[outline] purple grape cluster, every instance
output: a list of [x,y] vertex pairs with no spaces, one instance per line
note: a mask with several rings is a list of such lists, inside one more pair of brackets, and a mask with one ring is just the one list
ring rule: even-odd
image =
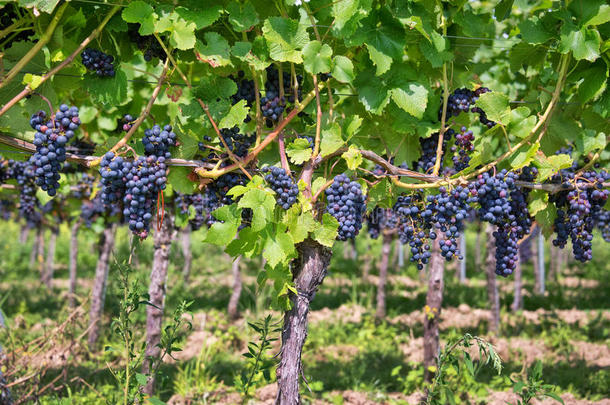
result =
[[[175,201],[176,205],[179,209],[181,214],[189,217],[189,225],[194,232],[207,223],[207,214],[204,194],[186,194],[176,193]],[[191,215],[191,206],[193,209],[193,215]]]
[[354,239],[362,227],[362,221],[366,208],[365,197],[362,192],[361,186],[358,182],[350,180],[350,178],[344,174],[339,174],[333,179],[333,183],[325,191],[327,202],[326,211],[339,221],[337,240],[344,241],[350,239]]
[[100,194],[98,194],[94,199],[90,200],[87,199],[83,200],[81,207],[81,214],[80,216],[84,224],[88,228],[92,226],[93,222],[98,218],[102,216],[106,213],[106,210]]
[[[459,88],[449,95],[447,105],[447,118],[453,116],[457,116],[462,113],[473,112],[479,114],[479,120],[481,123],[489,128],[493,127],[496,123],[488,119],[484,111],[479,107],[474,106],[481,94],[492,91],[485,87],[480,87],[473,91],[466,88]],[[441,120],[442,116],[442,102],[438,114],[438,119]]]
[[473,144],[474,136],[472,131],[467,129],[465,126],[461,126],[460,132],[455,132],[455,145],[450,148],[453,153],[457,152],[457,157],[455,154],[452,159],[456,172],[459,172],[469,167],[470,159],[469,153],[474,149]]
[[79,199],[88,199],[91,194],[95,180],[95,178],[87,173],[81,173],[81,175],[77,182],[72,191],[72,197]]
[[[278,121],[284,111],[287,102],[294,103],[295,101],[294,93],[292,92],[290,75],[285,72],[282,76],[282,82],[284,90],[284,97],[280,97],[280,85],[279,72],[275,67],[271,66],[266,69],[267,76],[267,80],[265,84],[265,96],[261,98],[261,111],[266,121],[267,127],[272,127],[274,123]],[[297,96],[300,101],[301,95],[301,90],[302,76],[297,74],[297,81],[299,84],[299,88]]]
[[32,116],[30,120],[30,124],[36,131],[33,142],[36,147],[36,151],[29,161],[36,175],[36,184],[50,196],[55,196],[59,186],[60,172],[66,159],[66,145],[74,136],[74,132],[80,125],[80,121],[77,107],[69,107],[64,103],[51,119],[47,120],[45,111],[40,111]]
[[289,209],[297,200],[299,189],[297,185],[291,177],[286,172],[283,168],[277,167],[271,167],[264,170],[269,173],[265,176],[265,180],[276,194],[276,198],[277,204],[285,210]]
[[125,114],[122,118],[118,120],[117,125],[117,132],[128,132],[132,127],[135,120],[134,119],[131,114]]
[[596,227],[601,231],[602,237],[606,242],[610,242],[610,210],[606,210],[602,208],[596,212],[594,219]]
[[[237,75],[238,77],[230,76],[232,80],[236,83],[237,87],[237,92],[231,97],[233,105],[237,103],[242,100],[245,100],[248,106],[252,106],[256,99],[256,91],[254,81],[249,79],[246,79],[244,71],[240,70]],[[249,121],[249,117],[247,117],[246,122]]]
[[166,59],[166,54],[163,48],[157,40],[153,35],[149,35],[143,36],[139,34],[139,24],[128,24],[128,34],[131,42],[135,43],[139,50],[143,51],[144,59],[148,62],[154,58],[158,58],[162,60]]
[[372,239],[377,239],[383,230],[395,230],[399,224],[399,218],[393,209],[388,209],[377,206],[366,216],[367,228],[368,232]]
[[242,134],[237,126],[232,127],[234,128],[227,129],[223,129],[220,131],[223,138],[228,147],[236,156],[240,157],[244,157],[248,154],[248,150],[255,140],[256,139],[254,135],[246,135]]
[[[435,132],[429,138],[421,138],[419,140],[422,152],[419,160],[412,165],[416,170],[425,173],[430,172],[434,167],[436,160],[436,155],[439,138],[439,133]],[[455,131],[449,127],[444,134],[443,139],[441,162],[440,168],[443,169],[443,163],[442,161],[446,151],[448,142],[455,135]]]
[[88,70],[93,71],[100,77],[115,77],[114,57],[103,52],[95,49],[90,48],[86,48],[81,54],[82,63]]
[[19,209],[19,215],[27,220],[36,214],[36,209],[40,207],[40,203],[36,196],[36,175],[33,167],[28,161],[20,161],[8,160],[8,177],[16,180],[20,188]]
[[[564,168],[559,174],[550,180],[561,181],[564,186],[573,185],[574,189],[561,191],[554,195],[550,196],[549,201],[554,202],[557,207],[557,217],[554,222],[556,234],[553,244],[564,249],[569,237],[572,243],[572,249],[575,259],[582,262],[592,260],[592,248],[593,230],[600,215],[603,217],[603,208],[610,194],[609,190],[603,188],[603,182],[610,180],[610,174],[604,171],[586,171],[576,176],[574,172]],[[582,188],[578,186],[587,184],[594,187]]]
[[166,159],[171,159],[171,154],[168,148],[175,146],[177,138],[175,133],[172,130],[172,125],[166,125],[162,128],[158,125],[154,125],[153,128],[146,130],[142,140],[144,146],[145,154],[149,156],[153,155],[159,157],[163,157]]
[[392,208],[399,218],[398,231],[399,240],[403,244],[409,244],[411,253],[409,260],[416,264],[417,270],[422,270],[425,264],[429,262],[431,256],[429,240],[436,240],[437,234],[432,229],[432,212],[426,210],[425,204],[425,200],[421,192],[416,192],[411,194],[399,196],[396,202]]

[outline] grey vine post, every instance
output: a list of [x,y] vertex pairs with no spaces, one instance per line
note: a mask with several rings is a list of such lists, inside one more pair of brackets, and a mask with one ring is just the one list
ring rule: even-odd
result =
[[440,317],[442,305],[444,284],[444,260],[440,253],[439,244],[439,238],[433,240],[431,256],[429,264],[428,289],[426,297],[426,305],[424,313],[424,365],[425,373],[424,377],[426,381],[431,381],[434,375],[430,370],[431,367],[436,365],[440,349],[439,330]]
[[77,278],[77,269],[78,247],[78,232],[81,225],[81,219],[76,219],[72,225],[71,229],[70,238],[69,265],[69,294],[68,301],[70,309],[75,307],[75,297]]
[[184,260],[183,272],[183,279],[186,284],[189,280],[191,271],[192,263],[191,237],[191,228],[188,223],[185,228],[180,232],[180,242],[183,256]]
[[43,269],[42,267],[44,251],[44,231],[41,225],[38,225],[36,232],[36,236],[33,243],[32,250],[30,255],[29,268],[33,268],[36,266],[42,278],[42,273]]
[[22,245],[26,243],[27,242],[30,230],[30,228],[27,223],[21,226],[19,241]]
[[55,257],[56,249],[57,238],[59,233],[59,229],[60,228],[56,227],[51,229],[47,250],[46,259],[43,272],[42,273],[42,281],[48,288],[52,288],[52,283],[54,272],[54,261]]
[[463,259],[459,261],[459,280],[462,284],[466,282],[466,262],[467,258],[466,251],[467,249],[465,232],[460,235],[459,242],[460,246],[459,244],[460,253],[462,254],[463,258]]
[[477,221],[477,229],[475,243],[474,256],[475,254],[475,268],[480,270],[481,266],[481,234],[482,230],[481,229],[481,223]]
[[173,216],[167,211],[160,229],[154,231],[154,253],[148,293],[150,305],[147,306],[145,359],[142,370],[144,374],[150,374],[146,385],[143,390],[145,394],[153,396],[155,389],[155,377],[153,374],[155,362],[160,360],[161,350],[158,346],[161,340],[164,306],[166,294],[166,282],[169,263],[169,259],[172,241],[175,236],[175,230],[173,224]]
[[398,253],[398,264],[399,268],[405,267],[404,266],[405,262],[404,251],[404,247],[397,238],[396,242],[395,247]]
[[384,231],[383,236],[381,258],[379,265],[379,276],[376,300],[377,304],[376,311],[376,317],[378,321],[386,317],[386,287],[387,281],[389,260],[391,248],[391,243],[393,238],[391,233]]
[[538,234],[538,256],[539,266],[538,279],[539,277],[538,284],[538,288],[537,292],[541,294],[545,294],[545,265],[544,238],[541,231]]
[[116,224],[111,224],[105,229],[100,236],[100,241],[101,249],[96,268],[94,283],[92,290],[91,305],[90,309],[89,322],[88,344],[91,350],[93,349],[99,337],[101,329],[101,319],[103,312],[106,290],[110,259],[112,251],[114,247],[116,231]]
[[517,312],[523,308],[522,289],[522,264],[520,258],[515,265],[515,269],[513,273],[514,281],[514,299],[511,308],[513,312]]
[[495,271],[496,264],[495,253],[495,241],[493,235],[493,225],[488,224],[486,228],[486,257],[485,266],[486,270],[487,292],[490,308],[489,330],[496,334],[499,330],[500,318],[500,306],[497,282],[497,277]]
[[297,245],[299,255],[292,265],[293,277],[298,295],[291,294],[292,309],[285,312],[282,333],[281,359],[276,371],[278,386],[278,390],[276,398],[276,404],[287,405],[293,405],[300,404],[299,383],[300,378],[303,373],[301,358],[302,349],[307,336],[307,320],[310,304],[314,297],[318,287],[326,276],[332,253],[329,249],[312,240],[308,239]]
[[232,267],[233,282],[232,293],[229,301],[228,308],[228,315],[230,319],[237,319],[239,316],[239,309],[238,305],[241,294],[242,288],[242,284],[241,273],[240,268],[241,256],[238,256],[232,263],[231,269]]

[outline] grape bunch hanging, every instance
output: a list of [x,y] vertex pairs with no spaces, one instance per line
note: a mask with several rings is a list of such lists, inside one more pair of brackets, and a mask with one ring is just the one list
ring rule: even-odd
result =
[[90,48],[86,48],[81,54],[82,64],[89,70],[95,72],[98,77],[115,77],[114,57],[101,51]]

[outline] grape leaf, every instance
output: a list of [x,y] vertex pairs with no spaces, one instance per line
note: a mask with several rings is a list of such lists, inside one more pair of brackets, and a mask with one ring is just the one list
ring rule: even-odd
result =
[[311,41],[304,47],[302,52],[303,56],[303,64],[305,69],[308,73],[315,74],[331,72],[331,62],[332,50],[328,44],[323,44],[318,41]]
[[300,50],[309,42],[309,37],[306,29],[306,25],[291,19],[280,17],[271,17],[265,20],[263,27],[263,34],[268,43],[269,53],[272,59],[282,62],[286,62],[301,63],[303,60]]
[[138,31],[140,35],[152,35],[155,31],[155,21],[157,16],[152,7],[148,3],[138,0],[130,3],[121,13],[123,20],[129,23],[139,23],[140,27]]
[[217,33],[213,32],[207,32],[204,34],[205,44],[200,41],[196,41],[195,48],[199,58],[210,64],[213,67],[226,66],[231,64],[230,55],[230,48],[227,40],[225,39]]
[[311,158],[312,150],[310,147],[310,144],[308,140],[303,138],[297,138],[286,146],[286,154],[289,158],[291,162],[297,165],[300,165]]
[[241,124],[247,116],[249,111],[246,100],[241,100],[232,106],[228,114],[221,119],[218,125],[219,128],[232,128]]

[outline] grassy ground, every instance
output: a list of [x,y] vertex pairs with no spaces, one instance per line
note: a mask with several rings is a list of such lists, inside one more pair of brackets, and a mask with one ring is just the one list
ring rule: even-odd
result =
[[[447,269],[441,338],[443,343],[467,333],[483,336],[493,342],[504,362],[504,370],[500,376],[484,368],[476,381],[457,374],[450,378],[462,403],[516,403],[516,397],[509,395],[513,380],[525,378],[527,368],[537,360],[542,361],[544,382],[554,385],[567,403],[591,403],[586,401],[605,401],[610,391],[610,303],[610,250],[599,237],[594,244],[594,260],[586,265],[570,263],[555,280],[548,280],[547,293],[542,296],[533,294],[532,264],[524,266],[524,311],[514,314],[509,311],[513,297],[512,278],[500,280],[502,315],[501,332],[495,337],[487,333],[488,307],[483,270],[473,268],[474,233],[468,233],[467,284],[459,284],[453,269]],[[392,403],[415,403],[422,388],[423,329],[422,324],[426,292],[424,278],[413,266],[392,266],[388,289],[388,316],[384,322],[376,323],[373,316],[376,288],[375,266],[379,258],[380,242],[362,238],[357,242],[358,260],[345,258],[342,245],[336,249],[327,279],[313,302],[308,338],[303,355],[308,386],[302,389],[307,402],[341,404]],[[28,266],[33,234],[27,244],[20,245],[13,236],[0,240],[0,303],[8,326],[0,336],[0,342],[13,369],[4,369],[10,381],[29,376],[24,373],[33,369],[45,372],[13,387],[15,394],[22,394],[33,386],[47,387],[39,401],[44,404],[102,404],[101,396],[119,392],[106,364],[121,364],[121,359],[101,349],[117,344],[117,338],[109,330],[110,319],[118,312],[120,292],[115,266],[111,270],[105,309],[105,331],[98,351],[89,352],[81,336],[86,327],[89,294],[97,257],[97,235],[84,229],[79,236],[79,284],[77,292],[82,307],[74,314],[67,307],[68,229],[63,228],[57,245],[55,278],[52,291],[40,285],[37,269]],[[163,366],[164,377],[160,387],[162,400],[175,404],[240,403],[240,397],[235,388],[235,379],[246,367],[244,353],[249,342],[258,337],[246,323],[259,320],[270,314],[279,322],[281,313],[270,310],[270,289],[257,290],[256,280],[260,259],[243,261],[244,289],[240,302],[242,318],[236,321],[227,320],[226,309],[231,291],[230,261],[219,249],[202,243],[203,233],[194,233],[193,238],[193,274],[188,285],[182,282],[182,258],[177,245],[173,248],[168,280],[167,313],[171,312],[183,299],[192,300],[192,330],[183,332],[183,350]],[[137,275],[145,289],[152,256],[152,240],[147,240],[139,247]],[[256,382],[255,403],[271,403],[275,390],[268,380]],[[129,254],[128,234],[120,230],[116,248],[116,261],[123,261]],[[143,306],[135,315],[135,336],[141,340],[144,329],[145,311]],[[361,275],[368,254],[372,260],[371,277],[366,281]],[[19,226],[5,222],[6,235],[19,235]],[[279,347],[279,342],[273,342],[273,354]]]

